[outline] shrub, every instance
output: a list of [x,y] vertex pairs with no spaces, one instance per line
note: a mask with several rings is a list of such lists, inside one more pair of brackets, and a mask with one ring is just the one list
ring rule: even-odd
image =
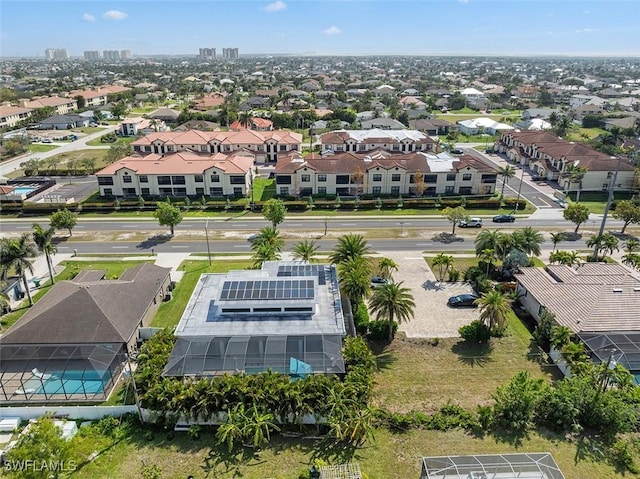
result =
[[[389,321],[385,320],[377,320],[369,322],[368,329],[369,329],[368,336],[369,339],[375,341],[384,341],[388,339],[389,335]],[[394,321],[393,326],[393,337],[397,331],[398,327],[398,323]]]
[[426,426],[428,428],[434,430],[445,431],[457,428],[466,429],[472,429],[477,426],[477,422],[473,414],[467,411],[460,406],[455,404],[445,404],[440,410],[440,411],[432,415]]
[[456,282],[460,280],[461,274],[460,270],[454,269],[450,269],[448,275],[448,281],[451,282]]
[[637,474],[640,473],[640,467],[637,466],[634,460],[631,444],[624,440],[618,440],[610,447],[609,452],[610,457],[613,464],[627,470],[633,474]]
[[201,430],[201,426],[197,424],[192,424],[187,431],[187,435],[192,439],[195,440],[199,439]]
[[370,322],[368,310],[364,301],[365,300],[361,300],[356,306],[353,314],[355,326],[358,333],[362,335],[367,335],[368,331],[368,327]]
[[459,328],[458,332],[463,339],[468,342],[473,343],[484,343],[488,342],[491,337],[491,332],[489,327],[483,322],[479,320],[473,320],[470,324],[463,326]]

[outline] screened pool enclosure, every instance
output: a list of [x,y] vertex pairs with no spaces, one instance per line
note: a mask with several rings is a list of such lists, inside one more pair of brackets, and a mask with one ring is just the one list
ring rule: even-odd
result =
[[547,452],[542,453],[528,453],[481,455],[425,457],[422,460],[422,472],[421,479],[565,479],[551,454]]

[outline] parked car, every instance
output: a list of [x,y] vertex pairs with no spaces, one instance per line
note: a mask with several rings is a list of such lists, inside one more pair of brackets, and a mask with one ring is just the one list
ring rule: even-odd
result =
[[471,218],[468,220],[469,221],[465,220],[460,221],[458,225],[463,228],[472,227],[478,228],[482,227],[482,219],[480,218]]
[[471,294],[463,294],[459,295],[453,296],[448,299],[447,305],[450,307],[476,307],[475,301],[478,299],[478,296]]
[[455,148],[457,149],[452,149],[451,152],[452,154],[456,154],[459,155],[464,154],[464,151],[460,149],[459,149]]
[[516,218],[515,217],[514,215],[506,214],[501,214],[493,217],[492,221],[498,223],[510,222],[514,222]]
[[372,277],[371,280],[371,288],[379,288],[389,283],[389,280],[386,279],[382,277]]
[[93,122],[89,123],[89,126],[92,127],[96,127],[99,125],[97,124],[98,123]]
[[43,140],[42,138],[42,143],[53,143],[53,140],[50,138],[44,138]]

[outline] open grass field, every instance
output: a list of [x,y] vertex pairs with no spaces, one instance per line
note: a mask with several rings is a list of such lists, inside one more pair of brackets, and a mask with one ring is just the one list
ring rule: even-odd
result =
[[87,142],[87,146],[101,146],[107,148],[114,144],[119,143],[125,144],[129,144],[138,139],[138,137],[131,136],[133,137],[119,137],[116,143],[105,143],[101,142],[99,137]]
[[[580,204],[586,205],[592,214],[603,214],[606,206],[608,196],[608,192],[581,192],[580,197]],[[633,196],[627,192],[614,193],[614,199],[621,200],[629,199]],[[569,199],[575,202],[576,198],[576,192],[570,192],[568,195]]]
[[567,141],[581,142],[586,142],[600,135],[607,133],[607,131],[603,129],[599,128],[591,128],[575,127],[577,128],[572,128],[570,132],[566,136]]
[[60,147],[58,146],[60,145],[44,144],[33,143],[29,145],[29,152],[32,153],[41,153],[50,151]]
[[77,132],[88,134],[99,132],[105,129],[105,127],[84,127],[80,128],[73,129],[70,131]]

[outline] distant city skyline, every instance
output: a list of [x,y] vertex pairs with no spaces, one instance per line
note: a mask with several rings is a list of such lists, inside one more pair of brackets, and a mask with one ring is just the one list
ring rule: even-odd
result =
[[640,56],[640,2],[635,0],[563,1],[537,0],[519,1],[481,0],[317,0],[230,1],[206,0],[181,2],[140,0],[125,2],[108,2],[4,0],[0,8],[0,56],[5,57],[44,57],[44,50],[53,48],[66,49],[71,57],[82,57],[84,51],[131,50],[135,56],[166,55],[198,55],[200,48],[231,45],[240,49],[241,54],[343,55],[523,55],[566,56]]

